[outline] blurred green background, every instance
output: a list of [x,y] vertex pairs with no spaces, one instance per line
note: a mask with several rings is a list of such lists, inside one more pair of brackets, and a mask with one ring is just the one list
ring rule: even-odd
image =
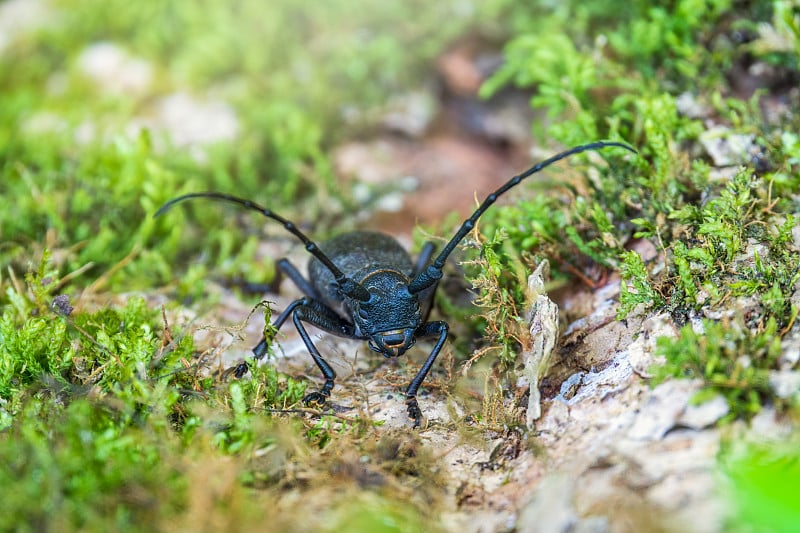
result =
[[473,32],[501,42],[514,18],[514,2],[374,2],[206,1],[189,3],[157,1],[17,1],[2,3],[5,36],[0,61],[0,193],[4,202],[0,215],[1,259],[23,270],[31,248],[45,244],[63,251],[56,259],[61,272],[71,272],[91,262],[93,268],[74,282],[82,286],[137,249],[137,257],[112,279],[112,287],[140,287],[170,281],[176,257],[201,245],[222,262],[244,242],[240,232],[217,230],[236,226],[210,210],[186,224],[180,215],[171,215],[170,224],[153,221],[150,216],[161,203],[182,192],[204,189],[235,191],[240,196],[271,200],[273,206],[306,222],[343,212],[349,199],[341,198],[325,151],[342,140],[368,134],[375,126],[375,112],[383,107],[391,94],[415,88],[430,73],[432,60],[455,38]]

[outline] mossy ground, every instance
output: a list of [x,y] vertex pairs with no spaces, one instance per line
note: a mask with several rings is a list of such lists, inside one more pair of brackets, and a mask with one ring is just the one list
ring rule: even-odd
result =
[[[797,371],[798,305],[800,153],[800,14],[794,2],[677,1],[667,6],[609,0],[528,6],[506,1],[443,4],[366,2],[354,12],[346,2],[306,5],[293,2],[180,4],[55,0],[4,3],[0,17],[21,21],[0,45],[0,239],[0,305],[0,479],[6,495],[0,502],[0,530],[81,530],[252,529],[269,522],[273,529],[414,531],[455,523],[441,520],[442,510],[479,508],[469,497],[469,480],[453,491],[448,469],[429,440],[408,429],[385,430],[371,416],[315,412],[299,403],[309,382],[301,372],[280,373],[273,362],[252,369],[254,379],[234,380],[226,374],[219,344],[195,345],[197,309],[214,309],[218,282],[273,283],[275,257],[263,251],[260,225],[223,209],[187,208],[156,220],[150,216],[165,200],[184,192],[215,188],[270,202],[320,239],[356,225],[354,184],[338,180],[329,151],[340,142],[377,135],[388,97],[422,86],[430,79],[430,65],[456,40],[474,38],[486,52],[503,48],[504,63],[482,84],[481,95],[502,100],[511,87],[525,92],[542,118],[532,126],[545,152],[598,139],[622,140],[638,148],[638,157],[612,150],[580,156],[510,194],[507,204],[489,211],[468,243],[466,272],[479,294],[483,318],[445,289],[437,305],[459,334],[428,385],[453,404],[453,421],[437,429],[470,444],[497,437],[523,448],[519,391],[508,384],[525,331],[525,269],[546,256],[555,269],[556,286],[600,286],[621,277],[617,320],[639,320],[661,312],[683,328],[677,338],[658,341],[665,363],[653,369],[654,382],[689,376],[705,383],[698,401],[721,392],[729,407],[728,422],[775,408],[793,428],[798,391],[778,394],[771,377]],[[767,489],[789,469],[752,467],[796,459],[796,449],[756,450],[723,461],[742,501],[763,501],[745,508],[743,518],[757,524],[767,518],[779,530],[794,517]],[[236,119],[235,126],[208,139],[170,140],[161,105],[177,93]],[[109,79],[96,75],[89,63],[98,43],[111,43],[124,68]],[[486,463],[502,468],[505,448],[499,445]],[[403,367],[381,378],[400,385],[407,377]],[[464,359],[476,364],[464,378],[456,379]]]

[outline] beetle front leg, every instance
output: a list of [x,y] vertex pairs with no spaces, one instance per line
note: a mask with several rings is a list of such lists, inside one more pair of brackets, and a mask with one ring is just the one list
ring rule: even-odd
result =
[[417,391],[424,380],[443,346],[446,340],[449,329],[448,323],[442,321],[436,321],[423,324],[415,331],[415,337],[420,338],[437,336],[439,337],[432,351],[418,372],[409,385],[406,392],[406,401],[409,418],[413,419],[415,428],[420,426],[422,417],[422,413],[419,407],[416,397]]
[[356,336],[354,326],[341,318],[332,310],[319,302],[305,298],[302,305],[297,306],[292,314],[292,319],[295,326],[310,354],[325,378],[325,383],[320,390],[307,394],[303,400],[306,405],[314,403],[324,405],[330,396],[336,375],[329,363],[324,359],[312,341],[302,322],[307,322],[321,329],[342,337],[356,339],[361,338]]

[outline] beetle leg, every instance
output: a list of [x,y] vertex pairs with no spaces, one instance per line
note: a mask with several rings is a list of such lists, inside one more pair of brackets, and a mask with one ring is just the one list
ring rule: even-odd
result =
[[278,261],[277,266],[300,290],[305,295],[315,300],[321,300],[320,296],[313,286],[288,259],[283,258]]
[[[297,268],[287,259],[283,258],[278,261],[277,266],[300,290],[304,294],[312,299],[316,300],[320,299],[317,292],[308,280],[306,280]],[[294,302],[282,312],[273,324],[273,329],[279,329],[294,309],[303,301],[301,299]],[[266,354],[269,342],[267,341],[266,337],[262,337],[258,344],[252,349],[255,359],[259,360]],[[246,373],[246,368],[240,375],[239,368],[237,368],[236,375],[240,377]]]
[[[310,352],[314,353],[311,348],[313,344],[302,326],[297,326],[298,322],[294,317],[295,312],[305,308],[312,318],[304,318],[304,320],[326,331],[342,337],[360,339],[354,335],[354,326],[342,319],[332,310],[323,304],[307,297],[294,301],[277,317],[272,326],[275,331],[279,329],[291,314],[296,326]],[[253,349],[254,359],[259,361],[266,353],[270,342],[263,336],[261,340]],[[242,362],[234,370],[235,377],[240,378],[246,374],[248,370],[246,362]]]
[[[438,285],[438,281],[433,285],[419,293],[419,297],[421,312],[421,317],[423,322],[427,321],[433,306],[433,299]],[[413,271],[412,279],[425,269],[432,256],[435,251],[435,244],[429,240],[423,247],[419,255]]]
[[[304,305],[304,299],[298,299],[291,303],[278,317],[274,322],[272,328],[277,331],[283,324],[291,313],[299,306]],[[251,350],[254,354],[254,359],[257,361],[264,357],[267,352],[269,341],[263,335],[261,341]],[[247,363],[243,361],[237,365],[233,371],[234,376],[238,379],[242,377],[247,373],[248,369]]]
[[417,262],[414,268],[412,278],[417,276],[421,272],[424,270],[431,258],[435,250],[435,244],[431,241],[427,241],[423,247],[418,257]]
[[421,423],[422,415],[416,398],[416,394],[420,386],[426,377],[435,360],[442,348],[446,340],[449,328],[448,324],[443,321],[435,321],[422,324],[415,332],[415,337],[420,338],[437,336],[439,337],[432,351],[418,372],[409,385],[406,392],[406,401],[409,418],[414,419],[414,427],[419,427]]
[[[273,330],[278,330],[294,310],[299,306],[304,304],[304,299],[301,298],[293,302],[277,317],[272,326]],[[252,350],[256,360],[260,360],[266,354],[269,343],[265,336],[261,340]]]
[[317,301],[304,298],[298,306],[292,311],[292,320],[310,354],[325,378],[325,383],[320,390],[306,395],[303,400],[307,405],[313,403],[324,404],[330,396],[330,392],[334,386],[335,373],[331,366],[324,359],[312,341],[302,322],[307,322],[321,329],[342,337],[357,339],[362,338],[355,335],[355,327],[341,318],[331,309]]

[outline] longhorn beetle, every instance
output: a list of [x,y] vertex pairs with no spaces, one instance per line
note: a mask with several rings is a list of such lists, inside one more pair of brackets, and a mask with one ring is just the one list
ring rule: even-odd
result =
[[[577,146],[546,159],[511,179],[485,199],[460,228],[433,261],[434,245],[430,242],[425,245],[415,266],[407,253],[393,237],[381,233],[360,231],[343,234],[319,245],[311,240],[290,221],[254,202],[219,192],[203,192],[187,194],[168,201],[153,216],[159,216],[176,204],[189,199],[204,198],[237,204],[278,222],[301,241],[312,256],[308,268],[309,279],[304,278],[300,271],[286,259],[279,260],[278,266],[298,287],[305,296],[292,302],[275,320],[274,328],[280,328],[290,316],[309,352],[325,378],[323,388],[304,397],[304,403],[324,404],[330,396],[336,374],[321,355],[304,327],[304,322],[341,337],[367,341],[370,349],[388,358],[400,356],[413,346],[418,338],[436,338],[435,346],[406,390],[407,411],[416,428],[420,425],[422,414],[416,398],[417,392],[442,348],[448,335],[448,324],[443,321],[426,321],[434,293],[446,261],[460,241],[468,234],[485,211],[503,194],[526,178],[560,160],[577,153],[609,147],[618,147],[637,153],[634,149],[620,142],[600,141]],[[256,359],[261,359],[267,351],[267,339],[263,338],[253,350]],[[236,368],[236,376],[241,377],[248,371],[245,363]]]

